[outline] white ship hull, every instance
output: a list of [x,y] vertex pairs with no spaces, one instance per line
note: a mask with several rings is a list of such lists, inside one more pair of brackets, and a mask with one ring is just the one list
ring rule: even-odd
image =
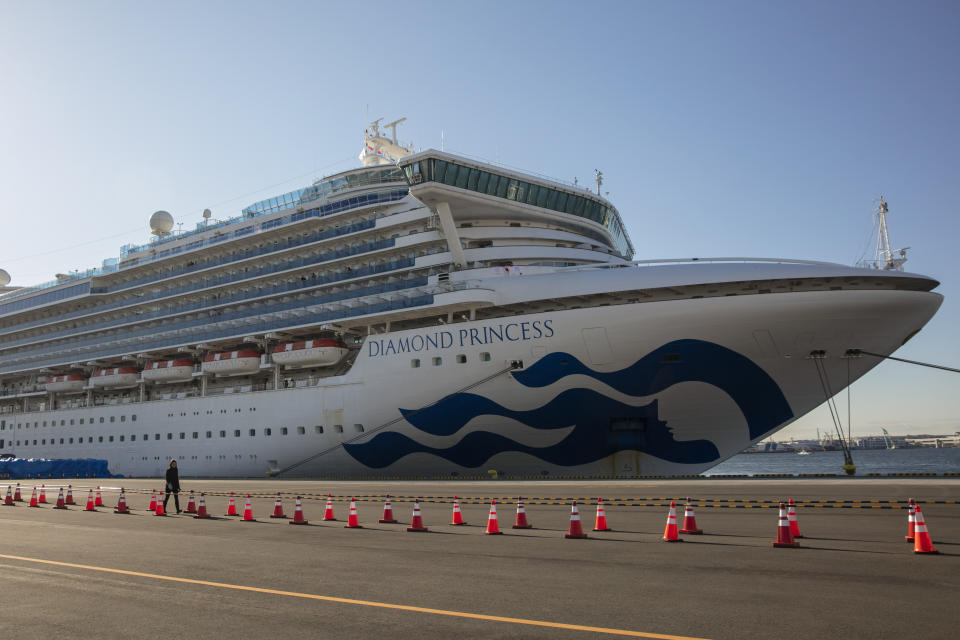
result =
[[[17,437],[46,438],[57,445],[30,447],[33,456],[107,459],[111,473],[147,477],[161,473],[170,458],[178,458],[186,476],[256,476],[287,469],[289,475],[402,476],[483,474],[490,469],[530,476],[698,474],[822,404],[826,399],[809,352],[826,351],[824,363],[836,390],[855,380],[879,362],[874,358],[843,358],[852,349],[891,354],[935,313],[943,297],[927,291],[850,290],[723,297],[616,305],[532,314],[369,336],[347,375],[325,378],[316,386],[102,407],[49,411],[43,416],[57,426],[86,416],[85,424],[17,432]],[[513,361],[522,361],[522,368],[502,374]],[[81,436],[86,444],[58,444]]]

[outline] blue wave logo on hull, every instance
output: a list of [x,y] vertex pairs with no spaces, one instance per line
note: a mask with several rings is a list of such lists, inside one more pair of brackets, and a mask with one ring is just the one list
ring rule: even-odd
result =
[[[478,467],[500,452],[523,452],[560,467],[590,464],[620,451],[639,451],[673,463],[703,464],[718,460],[720,453],[710,440],[676,441],[667,424],[659,419],[657,400],[642,406],[627,405],[590,389],[574,388],[563,391],[542,407],[526,411],[513,411],[485,397],[469,393],[455,393],[422,410],[400,410],[407,422],[424,433],[442,436],[453,435],[473,419],[485,415],[510,418],[537,430],[553,430],[573,426],[573,430],[560,442],[546,447],[531,447],[489,431],[475,430],[451,447],[436,448],[423,445],[403,434],[392,432],[380,433],[365,444],[344,444],[346,451],[361,463],[373,468],[385,467],[412,453],[429,453],[464,467]],[[524,371],[512,375],[521,384],[529,388],[545,387],[571,375],[587,375],[626,395],[649,396],[681,382],[696,381],[711,384],[727,393],[740,409],[746,419],[751,439],[761,436],[793,416],[785,397],[774,381],[760,367],[738,353],[709,342],[689,339],[669,342],[626,368],[615,372],[596,372],[568,353],[551,353]]]

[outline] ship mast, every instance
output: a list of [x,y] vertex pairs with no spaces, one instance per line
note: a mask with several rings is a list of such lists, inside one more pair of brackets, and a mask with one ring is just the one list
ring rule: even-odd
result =
[[878,232],[874,262],[871,266],[876,269],[903,271],[903,264],[907,261],[906,252],[910,247],[897,250],[892,250],[891,248],[886,220],[886,216],[888,212],[888,205],[881,196],[878,200],[878,207],[876,214],[878,221]]

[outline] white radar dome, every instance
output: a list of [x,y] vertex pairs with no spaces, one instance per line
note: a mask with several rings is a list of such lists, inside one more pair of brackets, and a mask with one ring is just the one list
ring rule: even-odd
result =
[[151,231],[156,235],[161,236],[169,234],[172,230],[174,225],[174,220],[172,215],[166,211],[160,210],[151,215],[149,225],[150,223]]
[[208,220],[212,217],[212,213],[210,209],[205,209],[202,214],[203,218]]
[[7,285],[11,282],[11,277],[8,272],[0,268],[0,288]]

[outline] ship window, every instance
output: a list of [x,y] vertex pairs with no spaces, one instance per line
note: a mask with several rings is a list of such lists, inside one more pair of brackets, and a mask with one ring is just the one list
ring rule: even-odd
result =
[[440,357],[433,357],[432,362],[433,366],[441,366],[442,364],[442,358]]
[[66,422],[65,420],[61,420],[60,422],[60,426],[65,426]]
[[125,440],[125,436],[120,434],[119,439],[120,442],[124,442]]
[[475,191],[477,190],[478,181],[480,173],[478,169],[470,169],[467,186],[468,189]]
[[240,437],[240,431],[241,430],[238,429],[234,430],[234,437]]
[[110,416],[110,422],[113,423],[115,422],[115,416]]
[[[33,441],[33,445],[37,445],[37,441],[35,438]],[[102,442],[102,438],[101,436],[101,440]]]
[[303,426],[299,426],[298,425],[297,430],[298,435],[304,435],[305,433],[305,427]]
[[98,442],[102,443],[103,441],[103,436],[99,436],[98,438]]
[[354,424],[355,429],[356,431],[361,433],[365,431],[364,426],[361,424]]
[[267,436],[271,436],[272,434],[272,429],[270,428],[265,428],[264,431],[264,435]]
[[251,436],[252,437],[256,435],[256,430],[254,429],[249,429],[249,436]]
[[411,362],[411,367],[414,368],[419,368],[420,366],[420,360],[418,359],[412,359]]
[[125,422],[126,420],[126,416],[121,414],[120,419],[121,422]]
[[138,415],[134,414],[132,415],[131,416],[131,421],[135,421],[137,420],[137,416]]
[[[60,438],[59,444],[64,444],[64,438]],[[1,444],[0,444],[1,447],[3,445]]]
[[462,354],[457,354],[456,359],[457,363],[466,363],[467,360],[466,355]]
[[205,433],[205,437],[209,439],[210,438],[212,438],[212,431],[206,431]]
[[99,419],[99,421],[102,425],[105,421],[105,420],[103,416],[102,415]]
[[84,418],[80,418],[82,419],[79,419],[79,424],[82,425],[85,423],[85,419]]
[[185,440],[185,434],[184,432],[180,432],[179,435],[179,439],[183,440],[184,438]]
[[172,440],[173,434],[168,432],[166,435],[167,435],[167,440]]
[[341,425],[334,425],[334,428],[337,433],[343,433],[343,426]]
[[488,352],[481,352],[480,355],[480,360],[486,362],[490,361],[491,359],[491,354]]
[[506,190],[506,198],[510,200],[516,200],[519,184],[517,180],[512,179],[508,181],[508,186]]
[[480,173],[476,187],[477,191],[482,193],[486,191],[490,176],[490,174],[484,171]]
[[135,434],[131,434],[130,436],[130,440],[131,442],[136,441],[136,436]]
[[108,441],[111,442],[115,441],[114,440],[114,436],[112,435],[108,437]]
[[219,433],[219,437],[224,438],[226,437],[226,431],[224,430],[220,430]]
[[323,434],[324,432],[324,427],[319,425],[315,426],[315,432],[318,434]]
[[46,439],[41,439],[41,443],[42,445],[46,445]]
[[282,427],[281,430],[281,435],[288,435],[288,428],[286,427]]
[[161,434],[157,433],[155,433],[155,440],[158,441],[161,439]]
[[528,187],[526,195],[525,202],[532,205],[536,204],[536,202],[540,192],[540,186],[531,184]]
[[74,437],[73,439],[72,437],[68,439],[69,444],[73,444],[74,442]]
[[75,422],[74,419],[71,419],[70,421],[70,425],[73,426],[74,426]]
[[43,427],[46,427],[47,425],[47,421],[43,421]]

